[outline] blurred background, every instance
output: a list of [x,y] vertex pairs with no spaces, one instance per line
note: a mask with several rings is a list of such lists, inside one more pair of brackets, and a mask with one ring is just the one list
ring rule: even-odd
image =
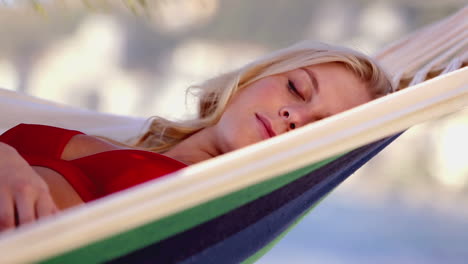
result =
[[[466,5],[466,0],[293,0],[289,1],[277,0],[236,1],[222,0],[110,0],[40,1],[0,0],[0,87],[83,108],[124,115],[142,117],[161,115],[175,120],[195,115],[193,100],[185,100],[185,89],[210,77],[240,66],[261,55],[304,39],[312,39],[348,46],[372,55],[386,45],[425,25],[446,17]],[[468,200],[468,161],[468,113],[467,109],[412,128],[333,192],[258,263],[465,263],[468,258]]]

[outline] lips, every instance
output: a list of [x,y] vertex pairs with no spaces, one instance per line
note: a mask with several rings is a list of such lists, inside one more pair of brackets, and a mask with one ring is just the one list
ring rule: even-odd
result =
[[260,122],[263,126],[265,130],[266,131],[269,138],[276,136],[276,134],[272,128],[270,121],[266,118],[261,115],[256,113],[256,117]]

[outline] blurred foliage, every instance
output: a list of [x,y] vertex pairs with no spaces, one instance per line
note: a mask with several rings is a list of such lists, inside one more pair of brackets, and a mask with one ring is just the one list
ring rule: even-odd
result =
[[30,7],[40,15],[47,15],[47,12],[56,9],[71,9],[75,10],[84,9],[91,12],[111,12],[117,10],[126,10],[131,12],[132,14],[140,16],[148,16],[153,7],[157,7],[157,4],[164,3],[164,1],[131,0],[77,0],[73,1],[61,0],[46,1],[34,0],[20,0],[12,1],[2,0],[4,5],[8,7],[25,8]]

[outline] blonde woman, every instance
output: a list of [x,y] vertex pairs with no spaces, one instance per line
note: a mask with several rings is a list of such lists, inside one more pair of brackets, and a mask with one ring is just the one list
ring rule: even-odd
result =
[[351,49],[312,42],[303,42],[258,59],[238,70],[227,73],[209,80],[194,88],[199,98],[199,118],[183,122],[174,122],[158,117],[154,118],[147,132],[142,135],[134,147],[123,147],[77,131],[38,125],[20,125],[0,135],[0,153],[5,159],[0,160],[0,230],[11,228],[67,208],[111,194],[149,180],[157,178],[187,166],[293,130],[387,94],[393,90],[387,74],[370,58]]

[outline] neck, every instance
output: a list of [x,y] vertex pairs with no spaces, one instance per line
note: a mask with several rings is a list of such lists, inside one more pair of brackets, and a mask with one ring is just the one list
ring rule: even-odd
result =
[[168,151],[163,154],[169,157],[177,160],[189,165],[203,161],[214,157],[222,154],[222,152],[215,144],[216,140],[212,132],[212,127],[210,128],[206,128],[198,132],[186,139],[176,145]]

